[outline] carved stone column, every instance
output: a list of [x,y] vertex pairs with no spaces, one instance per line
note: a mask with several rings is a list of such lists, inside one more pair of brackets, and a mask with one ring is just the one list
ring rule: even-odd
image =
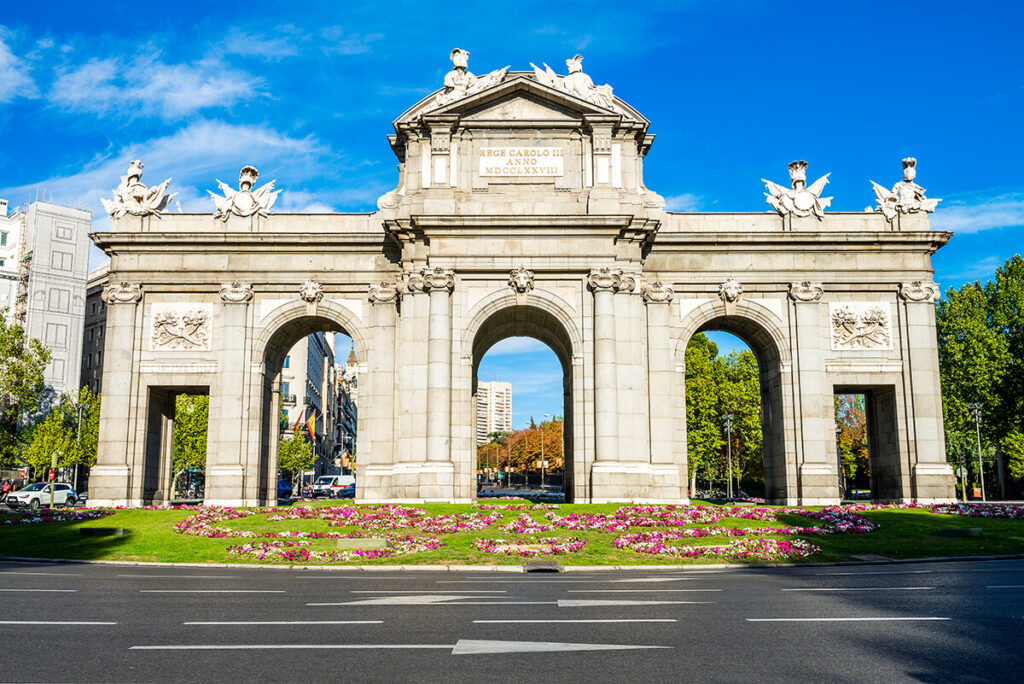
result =
[[101,387],[102,395],[97,463],[90,472],[90,505],[142,505],[142,477],[132,477],[136,459],[145,455],[135,453],[131,430],[137,416],[133,415],[133,368],[135,359],[136,331],[141,329],[139,306],[143,293],[141,285],[123,282],[109,284],[101,296],[107,304],[105,357]]
[[594,375],[595,397],[595,461],[616,461],[618,457],[618,437],[617,432],[618,420],[616,383],[614,293],[622,282],[622,273],[620,269],[604,268],[591,271],[587,282],[594,293],[594,344],[595,368]]
[[451,440],[451,351],[452,347],[450,301],[455,282],[454,273],[451,269],[435,268],[422,270],[424,288],[429,294],[429,306],[427,396],[428,409],[427,432],[427,462],[450,462]]
[[648,356],[648,388],[647,397],[649,412],[650,458],[652,473],[650,497],[657,500],[686,500],[687,461],[685,440],[676,435],[675,424],[679,422],[677,417],[686,413],[682,401],[683,391],[681,374],[676,372],[672,352],[669,317],[670,306],[674,295],[673,289],[659,281],[643,283],[641,292],[646,309],[646,321]]

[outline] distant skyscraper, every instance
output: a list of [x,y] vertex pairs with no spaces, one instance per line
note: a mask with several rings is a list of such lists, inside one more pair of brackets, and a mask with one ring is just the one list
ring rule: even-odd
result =
[[510,432],[512,428],[511,413],[512,391],[510,382],[478,382],[476,400],[477,424],[477,444],[488,443],[488,434],[498,431]]

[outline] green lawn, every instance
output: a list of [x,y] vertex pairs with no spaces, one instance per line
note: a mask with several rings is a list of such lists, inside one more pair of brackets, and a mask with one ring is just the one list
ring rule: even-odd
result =
[[[9,516],[0,515],[0,556],[138,561],[191,562],[273,563],[231,555],[226,550],[229,545],[262,541],[257,539],[209,538],[175,533],[174,524],[196,513],[188,510],[121,510],[100,519],[80,522],[2,525]],[[944,556],[1024,554],[1024,520],[987,519],[935,514],[921,510],[880,510],[863,514],[880,525],[878,531],[804,538],[823,549],[805,562],[853,560],[858,555],[878,555],[896,559]],[[479,552],[471,544],[478,538],[513,537],[497,528],[523,511],[504,511],[502,521],[482,530],[438,535],[446,545],[440,549],[374,560],[356,559],[350,564],[430,564],[521,565],[524,558]],[[617,534],[556,529],[538,536],[580,537],[589,541],[581,552],[553,557],[565,565],[645,565],[724,562],[720,558],[686,559],[670,556],[658,557],[615,548],[610,544]],[[329,527],[323,519],[268,521],[266,514],[216,523],[217,527],[256,531],[359,532],[357,528]],[[818,521],[796,515],[782,515],[777,523],[725,517],[713,526],[760,527],[783,525],[819,525]],[[122,527],[131,531],[124,537],[89,537],[79,534],[82,527]],[[582,512],[613,513],[620,504],[591,505],[559,505],[557,513]],[[470,505],[429,504],[417,506],[432,515],[477,511]],[[948,537],[931,534],[941,528],[982,528],[983,537]],[[727,544],[730,539],[717,537],[672,542],[680,545]],[[312,540],[311,549],[325,552],[336,549],[335,539]],[[544,510],[527,511],[537,522],[544,522]],[[636,528],[631,533],[669,528]],[[769,535],[779,539],[792,538],[781,535]],[[401,532],[415,534],[413,528]]]

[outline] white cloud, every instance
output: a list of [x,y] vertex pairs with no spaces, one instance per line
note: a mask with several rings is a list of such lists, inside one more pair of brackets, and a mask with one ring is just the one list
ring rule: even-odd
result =
[[1004,264],[1005,259],[995,256],[991,256],[977,260],[972,264],[964,266],[960,271],[949,274],[942,274],[942,278],[954,281],[962,281],[973,280],[981,278],[992,278],[997,269]]
[[666,205],[666,209],[670,211],[691,212],[700,210],[701,204],[701,196],[691,193],[682,193],[684,194],[669,196],[665,197]]
[[30,75],[27,63],[15,55],[9,46],[10,34],[0,25],[0,103],[10,102],[18,97],[34,97],[37,93],[35,84]]
[[227,37],[221,46],[224,53],[248,57],[255,57],[272,61],[298,55],[299,51],[298,44],[302,39],[290,31],[275,31],[275,35],[269,36],[234,29],[229,32]]
[[324,54],[354,55],[368,53],[373,48],[373,44],[383,39],[384,35],[380,33],[360,34],[356,33],[348,34],[339,26],[330,26],[321,31],[321,37],[327,43],[323,48]]
[[932,222],[933,228],[952,231],[963,234],[974,233],[997,228],[1015,227],[1024,225],[1024,192],[1010,192],[985,197],[978,195],[963,199],[952,199],[947,203],[940,204]]
[[69,111],[108,115],[132,116],[143,115],[174,119],[211,107],[224,107],[263,95],[266,89],[263,79],[240,70],[232,69],[215,59],[207,59],[187,64],[169,64],[162,61],[159,52],[151,50],[138,54],[129,60],[115,58],[93,59],[81,65],[59,68],[50,93],[50,102]]

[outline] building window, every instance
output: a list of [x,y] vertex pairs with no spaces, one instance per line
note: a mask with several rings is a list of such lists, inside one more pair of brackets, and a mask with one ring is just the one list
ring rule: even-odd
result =
[[1,259],[0,260],[0,267],[3,267],[5,264],[5,260]]
[[0,246],[6,246],[7,244],[8,237],[8,233],[6,232],[0,232]]
[[94,328],[90,328],[88,334],[88,339],[90,342],[94,340],[95,336],[96,329]]
[[104,327],[102,324],[98,329],[98,333],[97,335],[99,339],[102,339],[104,335]]
[[88,356],[87,354],[85,366],[87,368],[91,368],[92,364],[92,354],[89,354]]
[[102,312],[106,310],[106,302],[102,301],[100,303],[100,311]]
[[98,366],[102,364],[102,357],[103,353],[102,351],[98,351],[97,353],[96,351],[96,365]]
[[281,394],[284,398],[289,396],[290,384],[289,382],[281,382]]
[[290,355],[286,355],[285,360],[284,358],[283,368],[289,368],[290,366]]
[[96,314],[97,305],[96,301],[91,304],[90,311],[90,315],[92,315]]

